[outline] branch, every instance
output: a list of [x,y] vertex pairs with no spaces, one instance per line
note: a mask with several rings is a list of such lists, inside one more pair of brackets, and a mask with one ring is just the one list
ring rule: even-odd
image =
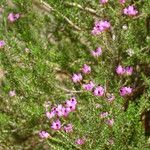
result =
[[33,3],[37,6],[47,11],[48,12],[54,11],[56,13],[60,16],[71,26],[75,29],[79,31],[81,31],[81,28],[76,25],[68,18],[60,12],[47,3],[41,0],[40,2],[34,0]]

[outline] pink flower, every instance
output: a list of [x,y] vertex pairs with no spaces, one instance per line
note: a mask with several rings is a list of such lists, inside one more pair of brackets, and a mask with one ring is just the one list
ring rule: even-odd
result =
[[48,132],[44,131],[40,131],[42,132],[39,132],[39,136],[42,138],[48,138],[50,136]]
[[109,113],[107,112],[102,112],[100,115],[101,120],[102,119],[107,117]]
[[76,105],[77,103],[77,101],[75,97],[71,97],[70,100],[71,104]]
[[12,13],[11,12],[8,16],[8,20],[11,22],[15,22],[18,18],[19,20],[20,14],[16,13],[18,14]]
[[55,122],[54,120],[51,126],[52,129],[56,130],[60,130],[61,128],[61,124],[60,120],[56,120]]
[[102,4],[105,4],[109,1],[107,0],[100,0],[101,5]]
[[124,66],[123,68],[120,64],[116,69],[116,73],[119,75],[123,75],[125,72]]
[[13,91],[11,91],[9,92],[9,96],[12,97],[16,96],[16,93],[14,89]]
[[61,104],[57,106],[56,109],[56,114],[60,117],[64,115],[64,109],[65,109]]
[[48,119],[49,119],[53,118],[56,114],[56,112],[54,111],[50,111],[52,112],[46,112],[46,115]]
[[78,145],[83,145],[85,143],[85,139],[81,138],[78,139],[74,142]]
[[72,79],[74,83],[80,82],[82,80],[82,76],[79,72],[78,74],[73,74]]
[[71,111],[70,108],[67,108],[63,107],[62,112],[63,112],[63,116],[66,117],[68,116]]
[[91,71],[91,67],[88,65],[84,64],[82,68],[82,72],[85,74],[89,74]]
[[122,4],[126,3],[126,0],[119,0],[120,4]]
[[3,48],[5,46],[5,42],[2,40],[0,40],[0,48]]
[[108,125],[113,126],[114,123],[114,119],[108,119],[106,122]]
[[123,96],[130,95],[132,92],[132,88],[130,87],[121,87],[120,90],[120,95]]
[[96,50],[97,51],[91,51],[91,55],[95,57],[97,57],[101,55],[102,54],[102,50],[99,46]]
[[73,131],[73,127],[72,124],[67,124],[69,125],[64,126],[64,131],[68,133]]
[[86,84],[83,84],[83,88],[88,91],[92,91],[93,87],[94,88],[95,85],[91,80],[90,83]]
[[135,7],[131,5],[131,6],[128,7],[123,10],[123,13],[126,15],[130,16],[134,16],[138,14],[138,11],[134,8]]
[[126,75],[132,75],[133,71],[133,67],[126,67],[125,70]]
[[71,98],[71,99],[66,101],[66,110],[69,112],[71,112],[75,110],[76,108],[77,102],[75,98]]
[[109,22],[104,20],[105,21],[96,21],[92,31],[93,36],[94,35],[98,35],[105,31],[105,30],[109,29],[111,25],[110,24]]
[[101,86],[99,86],[95,88],[94,93],[95,96],[103,96],[104,94],[104,88]]

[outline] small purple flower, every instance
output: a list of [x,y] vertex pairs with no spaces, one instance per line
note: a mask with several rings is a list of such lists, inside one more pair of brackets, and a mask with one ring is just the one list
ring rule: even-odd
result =
[[91,67],[89,65],[85,64],[84,64],[82,68],[82,72],[85,74],[89,74],[91,71]]
[[71,97],[70,100],[70,101],[72,105],[76,105],[77,103],[77,101],[75,97]]
[[48,138],[50,136],[48,132],[44,131],[40,131],[42,132],[39,132],[39,136],[42,138]]
[[70,108],[67,108],[63,107],[62,110],[63,116],[66,117],[68,116],[71,111]]
[[91,51],[91,55],[95,57],[97,57],[101,55],[102,54],[102,50],[99,46],[95,51]]
[[99,86],[95,88],[94,93],[95,96],[103,96],[104,94],[104,88],[101,86]]
[[138,11],[134,8],[135,7],[131,5],[131,6],[128,7],[123,10],[123,13],[126,15],[130,16],[134,16],[138,14]]
[[0,48],[3,48],[5,46],[5,42],[2,40],[0,40]]
[[57,106],[56,109],[56,114],[60,117],[64,115],[64,109],[62,105],[61,104]]
[[73,131],[73,127],[72,124],[67,124],[69,125],[64,126],[64,131],[68,133]]
[[61,128],[61,124],[60,120],[56,120],[55,122],[54,120],[51,126],[52,129],[56,130],[60,130]]
[[13,91],[11,91],[9,92],[9,96],[12,97],[16,96],[16,93],[14,89]]
[[123,75],[125,72],[124,66],[123,68],[120,64],[116,69],[116,73],[119,75]]
[[108,1],[109,0],[99,0],[101,4],[106,4]]
[[8,20],[11,22],[15,22],[18,18],[19,20],[20,14],[18,13],[14,14],[16,13],[11,13],[8,15]]
[[121,87],[120,90],[120,95],[123,96],[130,95],[132,92],[132,88],[130,87]]
[[129,66],[131,67],[126,67],[125,70],[126,75],[132,75],[133,71],[133,67]]
[[73,74],[72,79],[74,83],[80,82],[82,80],[82,76],[81,73],[77,73],[79,74]]
[[83,84],[83,88],[88,91],[92,91],[95,85],[91,80],[90,83],[86,84]]
[[46,117],[49,119],[53,118],[56,114],[56,112],[54,111],[50,111],[52,112],[46,112]]
[[126,0],[119,0],[120,5],[121,4],[125,4],[126,2]]
[[100,112],[100,117],[101,119],[105,118],[110,114],[107,112],[102,112],[101,114]]
[[81,138],[78,139],[74,142],[78,145],[83,145],[85,143],[85,139]]
[[114,119],[109,119],[106,121],[106,125],[107,124],[111,126],[113,126],[114,122]]
[[105,31],[105,30],[109,29],[111,25],[110,24],[108,21],[104,20],[100,21],[96,21],[92,31],[93,36],[94,35],[98,35]]
[[66,110],[69,112],[71,112],[75,110],[76,108],[77,103],[76,99],[70,99],[72,100],[67,100],[66,103]]

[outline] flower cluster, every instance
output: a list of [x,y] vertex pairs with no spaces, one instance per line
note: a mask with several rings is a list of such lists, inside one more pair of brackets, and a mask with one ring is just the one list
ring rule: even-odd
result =
[[127,76],[132,75],[133,71],[133,67],[130,66],[124,67],[120,65],[118,65],[118,67],[116,69],[116,73],[119,75],[129,75]]
[[[100,85],[95,87],[95,85],[93,81],[88,82],[90,83],[84,84],[82,85],[83,89],[87,91],[93,91],[93,94],[96,96],[103,96],[105,92],[104,88],[101,86]],[[80,82],[83,78],[81,74],[82,73],[77,73],[79,74],[73,74],[72,79],[74,83]],[[84,63],[82,70],[83,73],[85,74],[89,74],[91,71],[91,67],[85,64]]]
[[[72,77],[72,81],[75,83],[79,83],[78,82],[82,81],[83,78],[81,73],[74,73]],[[88,65],[86,64],[85,63],[81,69],[83,74],[89,74],[91,71],[91,67]]]
[[19,19],[20,15],[19,13],[10,13],[8,16],[8,20],[13,23],[14,22]]
[[[48,107],[51,105],[48,103],[45,104],[46,112],[46,114],[47,118],[51,120],[53,118],[55,119],[53,120],[51,125],[51,129],[55,130],[59,130],[63,129],[66,133],[72,132],[73,130],[73,125],[70,123],[66,125],[62,126],[62,124],[60,120],[60,117],[66,117],[70,114],[68,113],[75,111],[77,103],[77,101],[75,97],[72,97],[63,104],[65,105],[59,104],[58,106],[54,107],[51,108],[50,112],[48,111]],[[50,136],[48,132],[44,131],[40,131],[42,132],[39,132],[39,136],[42,138],[48,138]]]
[[138,11],[133,7],[135,6],[130,5],[132,6],[129,6],[123,10],[123,13],[126,15],[130,16],[134,16],[138,14]]
[[[70,114],[68,113],[75,111],[77,103],[77,101],[75,97],[70,98],[68,101],[67,99],[64,105],[60,104],[58,106],[54,107],[53,106],[50,112],[48,110],[46,113],[47,118],[50,119],[54,118],[54,117],[58,118],[62,117],[66,117]],[[56,130],[60,130],[62,126],[60,120],[58,119],[54,121],[53,120],[51,127],[52,129]],[[65,126],[64,129],[66,132],[70,132],[72,131],[72,127],[70,123],[69,125]]]
[[110,22],[106,21],[107,20],[103,20],[101,21],[96,21],[92,31],[93,36],[94,35],[98,35],[107,30],[111,27]]
[[64,107],[62,104],[60,104],[57,106],[52,108],[50,112],[47,111],[46,114],[47,118],[50,119],[56,116],[58,117],[62,117],[62,116],[66,117],[70,114],[68,113],[75,111],[77,103],[77,101],[75,97],[70,98],[72,99],[66,100]]

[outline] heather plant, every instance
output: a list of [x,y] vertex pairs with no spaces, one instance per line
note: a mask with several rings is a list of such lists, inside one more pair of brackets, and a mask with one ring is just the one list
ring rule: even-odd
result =
[[66,0],[1,0],[0,5],[0,78],[1,93],[0,97],[1,101],[0,110],[0,126],[1,132],[0,143],[0,149],[5,150],[75,150],[77,149],[90,150],[146,150],[150,149],[149,137],[150,133],[149,117],[150,99],[150,19],[149,13],[150,0],[101,0],[97,1],[85,0],[76,0],[72,1]]

